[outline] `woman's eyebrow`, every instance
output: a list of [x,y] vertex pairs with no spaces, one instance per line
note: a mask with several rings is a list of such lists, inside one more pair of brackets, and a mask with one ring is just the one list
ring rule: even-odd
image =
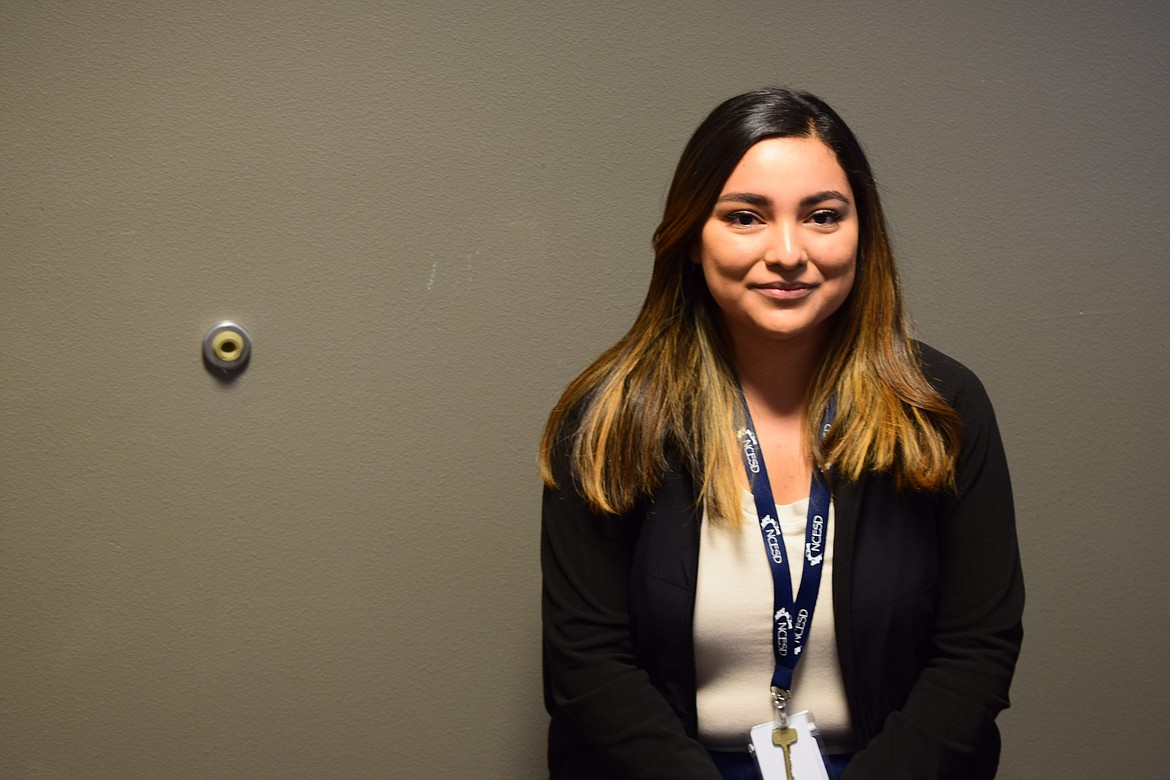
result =
[[840,191],[832,190],[827,190],[806,197],[801,200],[800,205],[804,207],[810,206],[828,200],[840,200],[847,204],[851,204],[850,198]]
[[[772,199],[762,194],[741,192],[725,193],[717,198],[717,203],[733,201],[759,206],[769,206],[773,205]],[[839,200],[851,205],[851,199],[838,190],[827,190],[807,196],[800,201],[800,207],[807,207],[828,200]]]
[[772,200],[766,196],[753,193],[728,193],[720,196],[717,200],[717,203],[732,201],[742,202],[759,206],[768,206],[772,205]]

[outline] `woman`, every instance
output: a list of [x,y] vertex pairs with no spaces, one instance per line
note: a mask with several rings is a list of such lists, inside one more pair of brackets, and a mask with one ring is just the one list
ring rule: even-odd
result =
[[810,708],[822,730],[831,771],[848,779],[994,777],[1000,749],[994,718],[1004,706],[1021,639],[1023,593],[1008,472],[991,406],[977,378],[957,362],[910,339],[875,180],[857,140],[832,108],[808,93],[769,88],[726,100],[701,124],[682,153],[654,241],[655,261],[646,301],[630,331],[570,384],[549,418],[542,444],[545,699],[550,714],[549,761],[553,778],[703,778],[753,776],[747,729],[770,720],[778,703],[786,714]]

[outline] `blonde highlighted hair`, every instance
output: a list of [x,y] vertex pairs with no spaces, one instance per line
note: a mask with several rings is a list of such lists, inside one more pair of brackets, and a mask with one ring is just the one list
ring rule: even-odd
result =
[[[900,287],[874,177],[860,144],[835,111],[811,94],[783,89],[766,89],[740,95],[721,104],[700,125],[683,151],[668,194],[663,219],[654,235],[654,267],[645,301],[630,331],[571,382],[549,416],[541,443],[539,465],[545,484],[557,486],[553,460],[568,455],[567,467],[577,490],[596,511],[622,515],[659,483],[669,447],[699,481],[699,499],[716,522],[739,522],[739,462],[728,442],[742,425],[743,415],[720,312],[691,256],[722,187],[745,152],[758,141],[774,137],[816,138],[832,148],[853,189],[860,226],[856,279],[848,299],[833,317],[832,336],[810,387],[804,439],[816,465],[833,464],[837,478],[856,480],[866,471],[890,471],[903,489],[937,490],[952,486],[960,433],[959,417],[924,377],[904,314]],[[832,394],[837,393],[837,420],[823,443],[815,433]]]

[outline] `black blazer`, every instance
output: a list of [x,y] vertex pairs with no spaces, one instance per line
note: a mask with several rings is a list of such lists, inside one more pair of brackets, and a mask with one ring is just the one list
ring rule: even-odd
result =
[[[924,371],[965,422],[954,493],[897,492],[888,474],[871,474],[856,482],[840,481],[832,487],[836,521],[833,593],[838,649],[855,735],[863,746],[846,772],[848,780],[914,778],[991,778],[999,758],[999,736],[993,719],[1008,703],[1008,689],[1022,637],[1023,588],[1007,465],[991,405],[977,377],[962,365],[929,347],[921,346]],[[701,516],[694,479],[672,459],[657,490],[622,518],[593,514],[573,488],[563,452],[556,465],[560,489],[544,491],[542,541],[545,702],[550,715],[549,760],[551,778],[644,778],[721,780],[696,735],[693,617]]]

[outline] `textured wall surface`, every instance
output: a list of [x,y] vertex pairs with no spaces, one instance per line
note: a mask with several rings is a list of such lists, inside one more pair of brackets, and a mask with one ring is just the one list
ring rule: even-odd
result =
[[[1167,638],[1166,418],[1169,156],[1170,12],[1160,3],[979,3],[968,8],[869,2],[809,3],[293,2],[0,2],[0,778],[418,777],[539,778],[543,769],[535,448],[543,418],[564,383],[631,323],[649,274],[649,243],[676,156],[697,121],[722,98],[766,83],[806,87],[834,103],[868,146],[882,185],[920,335],[978,370],[996,401],[1014,472],[1029,593],[1026,643],[1004,728],[1003,778],[1161,777],[1161,731],[1170,690],[1162,659]],[[199,361],[201,334],[219,319],[238,319],[256,338],[252,365],[234,384],[216,381]]]

